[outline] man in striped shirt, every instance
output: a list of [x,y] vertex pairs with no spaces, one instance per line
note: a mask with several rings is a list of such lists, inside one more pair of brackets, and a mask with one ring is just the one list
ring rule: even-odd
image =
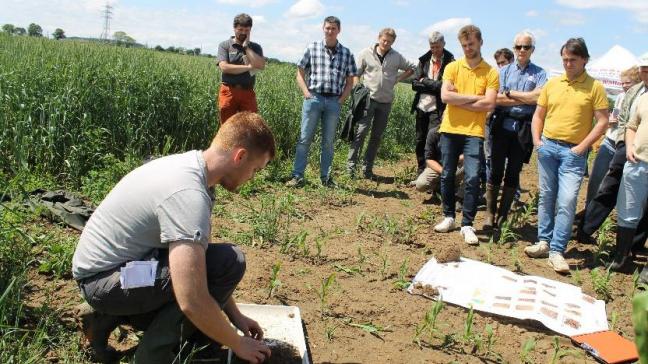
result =
[[307,164],[310,145],[316,132],[317,125],[321,119],[322,126],[320,168],[320,180],[324,186],[333,186],[330,171],[333,158],[335,137],[341,106],[350,93],[353,83],[353,78],[357,73],[354,57],[349,49],[341,45],[337,38],[341,28],[340,21],[336,16],[325,17],[323,25],[324,40],[310,43],[307,47],[302,58],[298,63],[297,78],[298,85],[304,96],[303,104],[300,136],[296,148],[296,154],[292,174],[292,178],[286,185],[292,187],[301,187],[304,183],[304,172]]

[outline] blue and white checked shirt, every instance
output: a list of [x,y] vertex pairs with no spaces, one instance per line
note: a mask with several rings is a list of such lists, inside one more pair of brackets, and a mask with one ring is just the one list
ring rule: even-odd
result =
[[302,58],[298,63],[298,67],[304,69],[307,77],[307,86],[310,92],[338,95],[342,94],[346,81],[346,77],[351,76],[355,76],[357,72],[354,56],[349,49],[345,47],[338,41],[334,51],[327,50],[323,41],[309,43]]
[[[520,91],[527,92],[535,90],[536,88],[544,86],[547,80],[546,72],[541,67],[529,62],[525,68],[521,68],[517,61],[501,68],[499,73],[500,81],[500,94],[508,90],[513,91]],[[532,116],[536,107],[535,105],[518,105],[507,107],[500,107],[513,115],[527,115]],[[505,118],[502,124],[505,130],[515,131],[519,128],[518,121],[510,118]]]

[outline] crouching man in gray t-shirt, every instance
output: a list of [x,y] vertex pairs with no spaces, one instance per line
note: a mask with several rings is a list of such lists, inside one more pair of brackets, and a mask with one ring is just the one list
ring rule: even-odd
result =
[[[130,172],[114,188],[97,208],[84,229],[73,258],[73,274],[87,303],[77,307],[83,330],[97,361],[108,362],[118,359],[118,354],[106,344],[110,332],[118,325],[126,322],[146,331],[135,354],[136,363],[171,363],[181,342],[198,330],[219,343],[228,346],[241,358],[258,364],[271,354],[269,348],[261,342],[264,333],[258,323],[242,314],[231,295],[245,273],[245,259],[241,249],[231,244],[212,244],[210,221],[214,198],[212,187],[218,184],[232,192],[266,166],[275,154],[275,142],[271,131],[259,115],[241,111],[220,127],[209,148],[203,151],[192,151],[156,159]],[[240,337],[230,322],[245,334]],[[147,268],[151,276],[146,280]]]

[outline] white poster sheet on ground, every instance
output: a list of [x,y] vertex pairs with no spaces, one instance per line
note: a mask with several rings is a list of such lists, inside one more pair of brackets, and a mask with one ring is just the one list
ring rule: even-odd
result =
[[571,336],[607,330],[608,326],[604,302],[583,293],[579,287],[537,276],[520,275],[503,268],[461,257],[460,262],[438,263],[433,257],[418,272],[408,290],[411,294],[422,294],[429,297],[430,287],[439,292],[439,296],[443,301],[468,308],[514,318],[537,320],[553,331],[567,336]]

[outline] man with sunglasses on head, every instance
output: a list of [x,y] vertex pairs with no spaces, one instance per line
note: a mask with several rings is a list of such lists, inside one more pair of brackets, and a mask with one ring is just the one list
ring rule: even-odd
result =
[[[528,163],[533,150],[533,143],[531,133],[531,123],[541,89],[547,80],[546,73],[542,68],[532,63],[530,58],[535,48],[535,37],[530,32],[524,31],[517,34],[514,38],[514,49],[517,61],[500,68],[499,75],[500,88],[496,101],[496,108],[491,118],[491,129],[492,145],[490,165],[491,166],[486,187],[486,196],[487,206],[484,226],[485,230],[499,227],[506,221],[519,183],[519,176],[524,162]],[[498,207],[498,197],[503,179],[504,185],[502,191],[502,196]]]

